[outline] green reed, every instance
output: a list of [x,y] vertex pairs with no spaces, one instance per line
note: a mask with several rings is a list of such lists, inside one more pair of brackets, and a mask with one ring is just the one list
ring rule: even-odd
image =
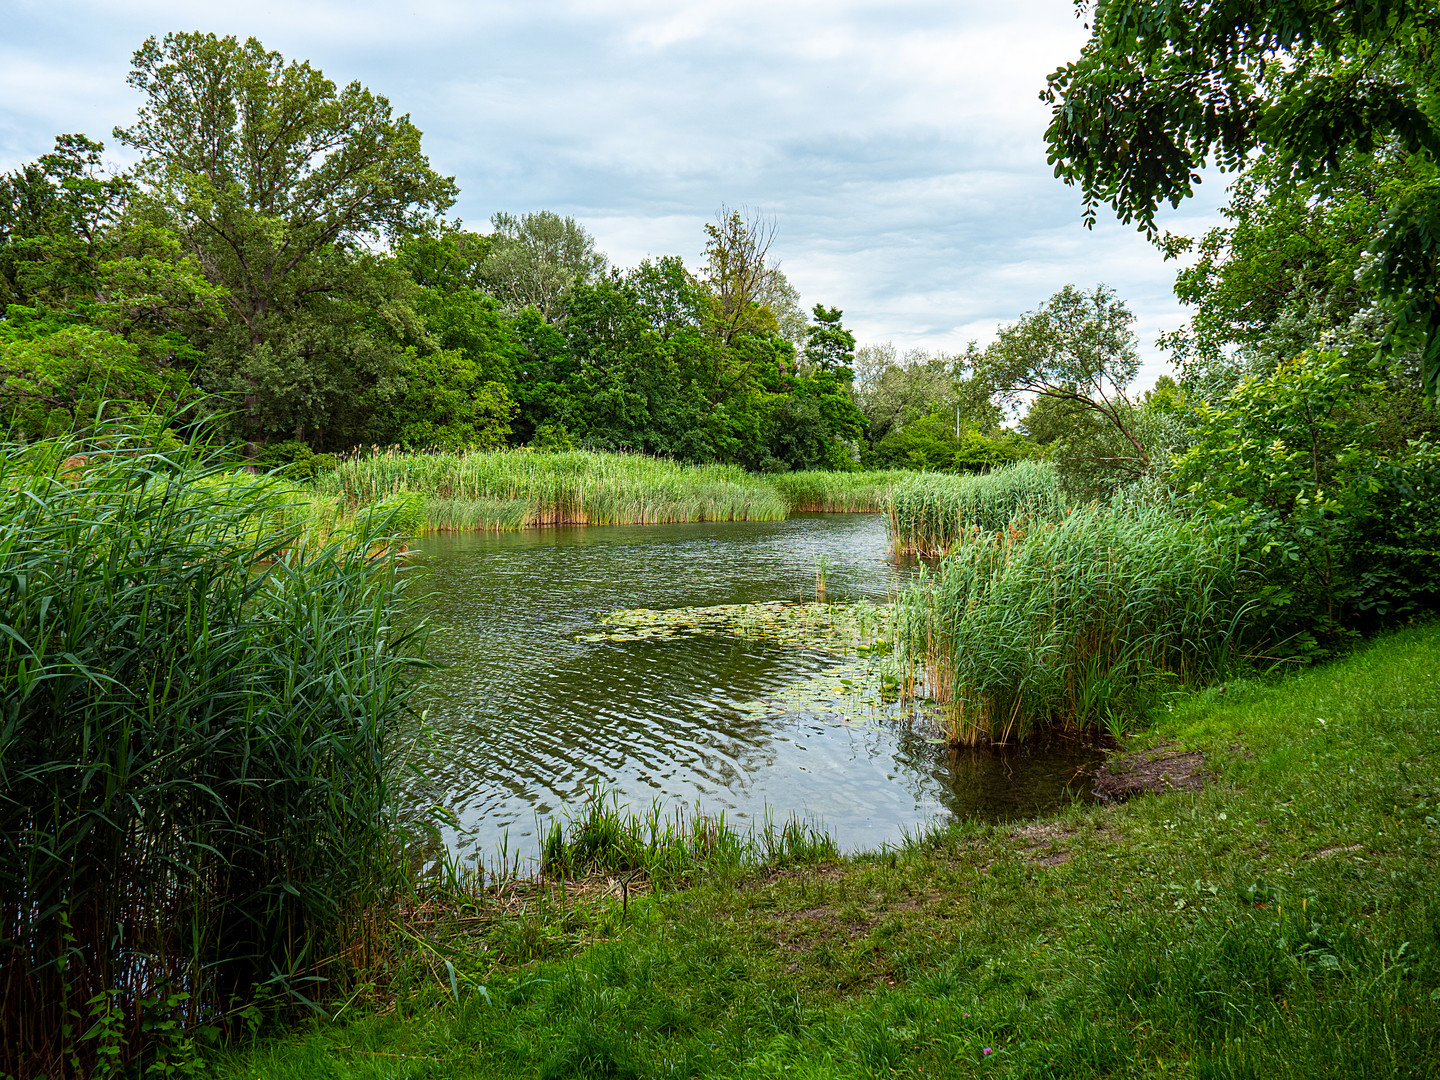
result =
[[366,554],[375,544],[311,546],[298,541],[280,480],[242,475],[198,444],[160,453],[115,428],[82,446],[69,440],[0,448],[0,686],[0,1074],[23,1078],[104,1075],[140,1068],[197,1027],[224,1031],[263,1004],[294,1005],[334,991],[369,951],[364,913],[402,878],[387,798],[387,744],[403,714],[424,627],[407,626],[399,606],[403,590],[392,560]]
[[908,692],[947,704],[951,740],[964,744],[1018,740],[1037,727],[1117,728],[1148,682],[1164,677],[1192,687],[1230,668],[1246,648],[1247,576],[1236,544],[1203,526],[1181,521],[1163,507],[1117,503],[1084,507],[1055,522],[1019,524],[956,546],[940,567],[898,597],[894,609],[897,656],[912,681]]
[[844,513],[880,512],[885,508],[890,491],[898,484],[914,474],[905,471],[889,470],[850,473],[813,470],[769,475],[764,479],[782,495],[791,512]]
[[351,507],[365,506],[389,496],[415,492],[430,500],[422,527],[427,530],[488,530],[563,524],[651,524],[693,521],[774,520],[784,519],[789,508],[773,487],[737,467],[718,465],[689,466],[636,454],[617,453],[512,451],[455,453],[413,453],[389,450],[366,453],[345,460],[316,484],[317,495],[341,495]]
[[572,878],[598,874],[627,876],[670,887],[694,883],[708,875],[747,868],[770,867],[838,860],[839,852],[834,840],[813,822],[805,822],[793,816],[777,826],[771,814],[743,829],[727,822],[724,814],[687,813],[682,806],[667,812],[656,799],[644,813],[621,807],[617,796],[594,784],[580,810],[563,821],[555,817],[547,828],[541,854],[541,873],[548,878]]
[[964,539],[994,533],[1018,521],[1048,522],[1058,520],[1065,512],[1066,502],[1053,464],[1039,461],[1023,461],[982,474],[952,475],[930,473],[915,475],[895,486],[883,508],[888,516],[892,544],[897,552],[926,556],[943,556]]

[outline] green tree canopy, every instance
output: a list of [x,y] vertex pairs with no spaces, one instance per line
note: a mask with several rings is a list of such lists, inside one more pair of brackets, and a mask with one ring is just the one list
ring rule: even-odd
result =
[[1432,177],[1394,208],[1374,246],[1378,257],[1366,280],[1391,308],[1386,346],[1418,345],[1423,353],[1426,389],[1433,398],[1440,384],[1440,181],[1433,172],[1440,153],[1436,90],[1440,88],[1440,11],[1431,0],[1369,0],[1341,5],[1322,0],[1247,0],[1219,4],[1203,0],[1122,0],[1097,4],[1092,15],[1092,34],[1079,59],[1052,73],[1043,96],[1054,107],[1047,137],[1056,174],[1082,189],[1087,223],[1093,223],[1099,203],[1108,203],[1124,222],[1135,222],[1153,234],[1160,202],[1176,204],[1192,194],[1200,168],[1212,162],[1229,171],[1243,168],[1257,151],[1275,156],[1277,182],[1301,182],[1343,169],[1349,155],[1394,149],[1423,161]]
[[494,231],[488,238],[489,254],[477,262],[477,273],[483,287],[499,300],[508,314],[512,314],[533,305],[548,322],[555,322],[563,312],[565,297],[576,284],[594,281],[607,267],[606,255],[596,250],[592,235],[572,217],[563,217],[549,210],[516,216],[498,212],[491,218]]
[[211,387],[245,394],[248,429],[261,436],[331,429],[348,401],[390,379],[399,354],[370,316],[379,305],[381,323],[404,323],[408,307],[402,274],[377,282],[378,262],[366,251],[368,242],[417,232],[454,201],[455,184],[431,170],[409,116],[392,117],[389,102],[354,82],[340,90],[307,62],[288,62],[256,41],[179,32],[147,41],[135,54],[129,83],[144,96],[136,123],[115,135],[144,155],[138,171],[149,198],[162,208],[211,281],[226,287],[233,326],[212,345],[207,379]]

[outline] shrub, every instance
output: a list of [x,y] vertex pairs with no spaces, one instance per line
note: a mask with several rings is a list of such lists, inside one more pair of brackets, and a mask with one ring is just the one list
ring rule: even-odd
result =
[[1410,424],[1395,425],[1395,415],[1405,413],[1406,391],[1394,374],[1375,363],[1333,353],[1312,353],[1284,365],[1267,378],[1245,380],[1220,405],[1200,407],[1194,446],[1177,461],[1176,480],[1193,510],[1237,532],[1250,556],[1266,569],[1258,615],[1301,643],[1332,649],[1351,635],[1433,612],[1440,603],[1440,583],[1434,571],[1440,552],[1440,451]]

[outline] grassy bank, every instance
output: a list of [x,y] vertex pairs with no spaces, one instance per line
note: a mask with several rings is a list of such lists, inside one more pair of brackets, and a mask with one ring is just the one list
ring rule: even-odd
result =
[[1440,629],[1432,625],[1381,639],[1344,660],[1271,686],[1236,684],[1174,701],[1136,741],[1204,751],[1212,776],[1206,790],[1140,797],[1122,805],[1077,807],[1051,820],[1001,826],[966,823],[925,835],[900,850],[836,861],[814,846],[801,866],[734,867],[687,891],[636,897],[618,876],[584,893],[514,905],[503,915],[434,921],[413,950],[410,974],[371,998],[331,1004],[339,1016],[215,1061],[218,1076],[240,1080],[298,1077],[845,1077],[904,1076],[1305,1078],[1426,1077],[1440,1073],[1440,903],[1435,860],[1440,851]]
[[313,496],[317,506],[337,508],[341,513],[362,514],[377,506],[400,511],[402,521],[420,531],[481,531],[568,524],[652,524],[700,521],[781,520],[794,511],[877,512],[900,474],[815,472],[759,476],[730,465],[690,465],[634,454],[582,452],[487,452],[419,454],[388,451],[347,459],[317,479]]

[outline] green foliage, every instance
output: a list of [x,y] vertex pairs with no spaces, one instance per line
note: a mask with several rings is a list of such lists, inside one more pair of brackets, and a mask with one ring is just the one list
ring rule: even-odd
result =
[[932,413],[890,431],[876,443],[868,456],[868,461],[881,468],[904,468],[922,471],[981,472],[1031,455],[1031,448],[1022,440],[1012,435],[988,436],[964,425],[957,440],[953,415]]
[[480,368],[460,351],[445,350],[418,356],[411,352],[405,369],[407,385],[404,401],[394,412],[395,422],[399,424],[398,441],[409,448],[462,449],[492,449],[506,445],[516,408],[504,384],[496,381],[479,382]]
[[1064,516],[1068,503],[1054,466],[1047,462],[1026,461],[1000,467],[987,474],[950,476],[927,473],[896,484],[887,504],[891,542],[898,552],[930,556],[941,556],[969,539],[1000,532],[1017,524],[1054,522]]
[[[1085,455],[1088,471],[1103,476],[1113,487],[1151,474],[1156,462],[1137,429],[1137,410],[1125,393],[1138,369],[1132,314],[1107,286],[1099,285],[1089,295],[1068,284],[1039,308],[1000,330],[994,343],[974,358],[974,381],[990,389],[1000,401],[1013,404],[1023,395],[1038,395],[1066,403],[1083,436],[1099,436],[1095,455]],[[1072,452],[1090,444],[1093,439],[1072,439]]]
[[[21,1077],[109,1074],[112,1069],[138,1069],[157,1048],[180,1051],[185,1029],[231,1027],[260,1008],[285,1007],[343,987],[352,963],[364,963],[369,940],[360,919],[400,878],[388,780],[393,729],[402,720],[420,632],[403,615],[394,565],[356,550],[301,548],[283,524],[289,515],[276,479],[234,474],[226,461],[197,444],[158,454],[126,429],[109,426],[87,441],[62,440],[0,450],[0,626],[0,681],[6,686],[0,723],[0,942],[8,988],[0,1008],[0,1071]],[[164,1053],[156,1068],[183,1065]]]
[[1090,504],[1049,523],[1029,513],[1001,532],[983,532],[955,546],[936,572],[897,597],[895,607],[897,657],[924,670],[921,694],[949,705],[949,738],[960,743],[1006,742],[1047,726],[1099,730],[1115,725],[1117,713],[1137,711],[1137,700],[1158,677],[1171,676],[1192,687],[1229,671],[1247,648],[1249,602],[1240,547],[1228,534],[1183,522],[1168,508],[1118,501],[1109,505]]
[[31,340],[0,341],[0,424],[15,438],[28,439],[90,429],[106,420],[122,416],[140,417],[156,411],[165,412],[194,393],[182,373],[157,368],[140,354],[139,348],[115,334],[76,324]]
[[1232,185],[1224,212],[1230,223],[1210,229],[1197,242],[1168,235],[1162,243],[1168,256],[1193,249],[1199,257],[1176,276],[1176,297],[1194,309],[1189,326],[1161,337],[1186,383],[1217,401],[1246,374],[1267,377],[1279,365],[1312,348],[1369,349],[1380,343],[1388,316],[1361,280],[1368,249],[1379,236],[1387,214],[1407,197],[1428,170],[1422,163],[1396,155],[1348,155],[1336,170],[1314,179],[1285,184],[1276,160],[1267,157],[1254,162]]
[[264,472],[277,471],[288,480],[300,482],[313,481],[322,473],[334,469],[339,461],[332,454],[315,454],[308,445],[297,440],[286,440],[266,444],[253,463]]
[[13,304],[65,312],[94,295],[96,266],[103,253],[108,231],[121,222],[134,189],[129,177],[102,175],[102,144],[81,135],[57,136],[53,152],[0,178],[0,310]]
[[1219,404],[1199,407],[1195,445],[1179,459],[1176,481],[1198,509],[1242,534],[1250,554],[1266,569],[1258,614],[1302,643],[1317,637],[1329,648],[1355,629],[1366,630],[1433,611],[1440,598],[1433,570],[1440,545],[1440,485],[1434,467],[1437,452],[1432,443],[1407,439],[1408,432],[1393,427],[1395,395],[1382,366],[1331,353],[1306,353],[1266,378],[1248,378]]
[[606,269],[607,257],[595,250],[593,238],[573,217],[563,217],[548,210],[516,216],[501,212],[492,216],[493,233],[488,237],[488,254],[475,264],[477,281],[512,314],[533,306],[547,322],[554,322],[563,314],[565,298],[575,284],[594,281]]
[[[1241,169],[1257,156],[1275,158],[1275,182],[1288,185],[1342,172],[1354,156],[1412,154],[1432,177],[1440,154],[1435,37],[1440,28],[1432,4],[1411,0],[1349,5],[1339,10],[1308,4],[1213,5],[1195,1],[1128,0],[1096,7],[1091,38],[1077,60],[1051,74],[1044,97],[1054,106],[1047,141],[1057,175],[1082,188],[1087,223],[1093,223],[1099,202],[1110,203],[1122,220],[1154,232],[1154,215],[1162,200],[1175,205],[1191,194],[1201,165],[1212,161],[1224,169]],[[1434,238],[1440,233],[1440,184],[1431,179],[1399,201],[1375,244],[1376,258],[1365,282],[1389,308],[1388,347],[1421,349],[1425,390],[1434,399],[1440,371],[1440,273]]]
[[420,149],[420,133],[406,117],[392,118],[389,102],[354,83],[340,90],[308,63],[288,63],[255,40],[182,32],[148,40],[135,54],[129,82],[144,97],[136,123],[116,136],[144,156],[139,170],[148,200],[178,225],[184,247],[204,265],[212,282],[228,289],[233,319],[210,346],[202,381],[210,391],[235,395],[244,403],[245,435],[353,445],[366,437],[366,395],[385,396],[399,358],[392,329],[413,320],[403,276],[364,251],[367,240],[412,234],[455,199],[454,183],[434,173]]
[[575,449],[574,442],[567,428],[561,423],[546,421],[537,428],[535,436],[528,445],[531,450],[550,452],[569,452]]
[[778,828],[770,821],[746,834],[726,824],[725,818],[679,812],[667,815],[657,801],[643,814],[622,809],[614,796],[607,798],[597,785],[591,790],[583,807],[564,823],[552,819],[542,848],[541,869],[546,877],[561,878],[602,874],[662,887],[675,887],[758,864],[773,867],[836,861],[839,850],[826,834],[793,818]]
[[808,331],[803,357],[821,371],[837,373],[847,380],[851,378],[854,360],[855,338],[842,326],[841,319],[843,312],[837,308],[829,308],[817,303],[813,310],[814,321]]

